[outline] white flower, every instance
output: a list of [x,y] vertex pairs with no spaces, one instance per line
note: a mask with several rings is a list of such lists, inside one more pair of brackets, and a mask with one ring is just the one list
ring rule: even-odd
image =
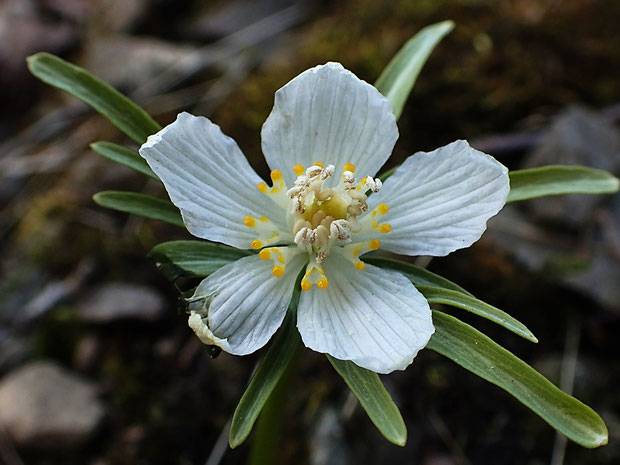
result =
[[470,147],[465,141],[457,141],[429,153],[418,153],[408,158],[383,185],[374,176],[390,155],[399,134],[390,104],[375,88],[334,62],[305,71],[275,93],[275,106],[262,129],[262,148],[271,171],[271,188],[253,170],[235,142],[208,119],[181,113],[176,121],[148,139],[139,151],[164,184],[173,203],[180,209],[189,232],[198,237],[243,249],[260,249],[259,253],[224,266],[201,282],[191,300],[189,324],[204,344],[215,344],[231,354],[244,355],[263,347],[282,323],[299,273],[305,268],[296,323],[306,346],[382,374],[407,367],[434,332],[429,305],[419,291],[400,273],[364,264],[363,253],[379,249],[400,254],[442,256],[476,242],[486,228],[486,221],[503,207],[509,190],[507,169],[489,156]]

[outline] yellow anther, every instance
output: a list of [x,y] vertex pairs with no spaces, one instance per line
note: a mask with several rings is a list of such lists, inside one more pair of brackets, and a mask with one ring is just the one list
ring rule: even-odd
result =
[[363,244],[364,243],[361,243],[357,245],[354,250],[354,256],[358,256],[361,248]]
[[267,185],[263,182],[261,182],[257,184],[257,186],[258,190],[263,193],[267,193],[268,189]]
[[271,255],[270,251],[268,249],[264,249],[259,252],[259,256],[261,260],[266,260],[270,259]]
[[354,264],[355,268],[359,270],[364,270],[366,266],[367,265],[363,262],[359,261]]
[[296,164],[295,166],[294,164],[293,170],[296,175],[299,176],[305,172],[304,166],[300,164]]
[[317,287],[319,287],[319,289],[326,289],[328,286],[328,281],[326,277],[322,277],[317,283]]
[[257,249],[261,248],[262,244],[262,243],[260,240],[256,239],[251,242],[251,246],[253,249]]
[[281,252],[278,257],[278,261],[283,264],[286,264],[286,261],[283,254]]
[[272,187],[271,189],[271,193],[276,193],[280,191],[281,190],[277,187]]
[[311,289],[312,285],[309,280],[305,279],[302,279],[301,284],[301,286],[302,290],[307,291],[308,291]]
[[343,171],[349,171],[353,173],[355,172],[355,166],[351,163],[346,163],[343,168]]
[[282,179],[283,176],[281,171],[276,169],[271,171],[270,176],[273,182],[276,182]]
[[262,216],[258,219],[262,222],[267,222],[269,221],[267,217],[263,216]]
[[371,250],[376,250],[380,248],[380,241],[377,239],[371,239],[373,240],[369,241],[369,246]]
[[379,229],[379,231],[382,233],[389,233],[391,230],[391,225],[387,223],[383,223]]
[[316,162],[315,161],[314,166],[319,166],[320,168],[324,168],[324,167],[323,163],[319,161],[320,162]]
[[280,278],[284,273],[284,268],[280,266],[277,265],[272,267],[272,273],[275,277]]
[[243,224],[248,227],[253,227],[255,223],[255,219],[253,217],[249,216],[245,216],[243,219]]
[[385,215],[389,210],[388,204],[382,203],[378,205],[377,209],[381,214]]
[[378,221],[374,220],[372,222],[373,228],[377,229],[379,228],[379,224]]

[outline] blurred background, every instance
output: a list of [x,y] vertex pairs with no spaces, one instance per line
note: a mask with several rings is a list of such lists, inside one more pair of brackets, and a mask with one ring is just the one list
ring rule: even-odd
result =
[[[411,154],[463,138],[513,169],[558,163],[590,165],[620,174],[620,2],[608,0],[330,0],[133,0],[2,0],[0,10],[0,464],[82,464],[239,464],[247,462],[249,444],[227,451],[227,424],[262,352],[242,358],[222,354],[213,360],[187,327],[174,285],[163,278],[145,255],[157,242],[192,238],[184,230],[96,207],[91,198],[98,190],[123,189],[164,196],[162,186],[92,153],[88,143],[104,139],[137,148],[109,123],[76,100],[37,81],[27,72],[25,57],[40,50],[55,53],[83,67],[131,96],[164,126],[183,110],[208,116],[236,140],[261,175],[268,172],[260,151],[260,127],[272,108],[274,91],[306,68],[335,60],[371,83],[403,43],[423,26],[446,19],[454,20],[457,28],[441,42],[424,68],[399,123],[400,137],[388,168]],[[410,440],[403,449],[385,442],[323,356],[304,350],[284,410],[284,429],[279,442],[280,464],[332,465],[350,463],[448,465],[489,464],[611,464],[620,461],[620,339],[620,196],[562,196],[510,205],[491,221],[487,232],[476,246],[430,262],[429,267],[524,322],[541,340],[536,346],[484,321],[457,313],[602,414],[610,430],[610,445],[592,452],[556,439],[553,429],[507,394],[430,351],[423,351],[407,370],[383,378],[407,423]]]

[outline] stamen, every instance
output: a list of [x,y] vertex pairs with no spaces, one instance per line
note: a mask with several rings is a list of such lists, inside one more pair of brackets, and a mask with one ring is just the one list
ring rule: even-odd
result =
[[371,233],[375,231],[381,233],[389,233],[392,229],[390,223],[385,223],[381,224],[380,221],[383,216],[388,213],[389,209],[388,204],[382,203],[376,207],[367,215],[360,219],[359,222],[361,226],[360,233]]
[[301,281],[301,288],[305,291],[309,291],[314,283],[319,289],[326,289],[329,283],[327,278],[322,268],[315,262],[310,262],[307,266],[304,276]]
[[281,171],[276,169],[276,170],[271,171],[270,176],[272,180],[273,187],[269,188],[264,182],[257,183],[257,187],[260,192],[270,197],[272,201],[285,210],[288,206],[287,187],[283,179]]
[[296,175],[299,176],[304,173],[305,169],[302,164],[296,164],[295,166],[294,164],[293,170]]
[[[310,289],[313,285],[318,284],[323,275],[319,265],[327,259],[330,252],[335,245],[340,252],[348,256],[358,269],[364,269],[365,264],[356,257],[371,250],[370,242],[356,248],[349,249],[347,245],[351,242],[351,236],[361,232],[366,228],[370,232],[379,231],[387,233],[392,229],[388,223],[380,224],[378,220],[390,210],[386,204],[381,204],[369,215],[363,215],[368,211],[367,196],[368,191],[378,192],[382,186],[381,180],[366,176],[358,184],[354,174],[356,167],[351,163],[344,164],[341,178],[337,186],[324,187],[324,181],[333,175],[335,169],[333,165],[324,166],[322,162],[317,162],[305,169],[302,165],[295,165],[294,170],[297,176],[293,187],[287,190],[289,222],[292,226],[294,241],[300,250],[311,254],[311,264],[302,283],[302,289]],[[323,288],[327,287],[327,278],[320,283]],[[363,224],[357,218],[362,216]]]
[[270,174],[270,177],[274,183],[274,184],[279,181],[282,180],[283,176],[280,170],[274,169],[276,170],[272,170]]
[[302,252],[297,246],[285,246],[283,247],[275,247],[265,248],[260,251],[259,254],[260,259],[264,261],[268,260],[272,260],[274,264],[272,270],[272,274],[279,279],[284,273],[287,265],[293,257]]
[[279,240],[281,236],[281,233],[278,227],[270,221],[267,217],[263,216],[260,217],[258,222],[253,216],[246,216],[242,219],[244,225],[253,229],[257,232],[258,238],[250,242],[250,244],[253,249],[260,249],[264,245]]
[[356,172],[355,171],[355,166],[351,163],[345,163],[344,167],[343,168],[343,175],[344,173],[344,172],[348,171],[352,173]]
[[322,166],[319,166],[315,164],[315,165],[310,166],[306,171],[306,176],[311,179],[320,175],[323,171],[323,170]]
[[[378,212],[382,215],[385,215],[389,210],[388,204],[382,203],[380,204],[379,204],[373,212]],[[376,213],[373,213],[373,217],[374,215]]]
[[345,258],[349,260],[354,265],[357,270],[364,270],[367,265],[358,258],[368,252],[376,250],[380,247],[380,240],[374,239],[367,242],[364,242],[349,244],[343,247],[334,249],[337,253],[339,253]]

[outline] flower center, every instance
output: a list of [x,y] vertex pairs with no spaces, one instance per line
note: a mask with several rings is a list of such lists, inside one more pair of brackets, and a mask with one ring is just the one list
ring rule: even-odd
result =
[[367,194],[370,190],[375,193],[380,191],[382,184],[380,180],[365,176],[358,184],[354,176],[355,166],[350,163],[345,164],[338,184],[332,187],[327,182],[334,174],[334,165],[325,166],[320,161],[306,169],[301,165],[296,165],[292,168],[297,176],[293,186],[287,190],[280,170],[272,170],[271,177],[274,186],[270,188],[264,183],[259,183],[257,187],[260,192],[268,196],[278,205],[286,210],[287,221],[291,228],[291,236],[295,245],[278,247],[264,247],[270,243],[282,240],[281,233],[266,217],[254,218],[245,216],[243,224],[256,230],[258,238],[252,241],[251,247],[261,250],[259,255],[262,260],[272,260],[274,264],[272,272],[274,276],[281,277],[284,273],[286,265],[292,257],[300,253],[308,253],[309,261],[301,285],[302,289],[308,291],[314,284],[320,289],[328,288],[328,280],[321,265],[335,246],[338,252],[353,263],[358,270],[364,270],[365,264],[358,258],[362,254],[379,248],[379,240],[375,239],[367,242],[352,243],[352,234],[368,232],[373,229],[382,233],[389,233],[391,229],[388,223],[379,224],[380,218],[388,212],[387,204],[381,204],[368,214]]

